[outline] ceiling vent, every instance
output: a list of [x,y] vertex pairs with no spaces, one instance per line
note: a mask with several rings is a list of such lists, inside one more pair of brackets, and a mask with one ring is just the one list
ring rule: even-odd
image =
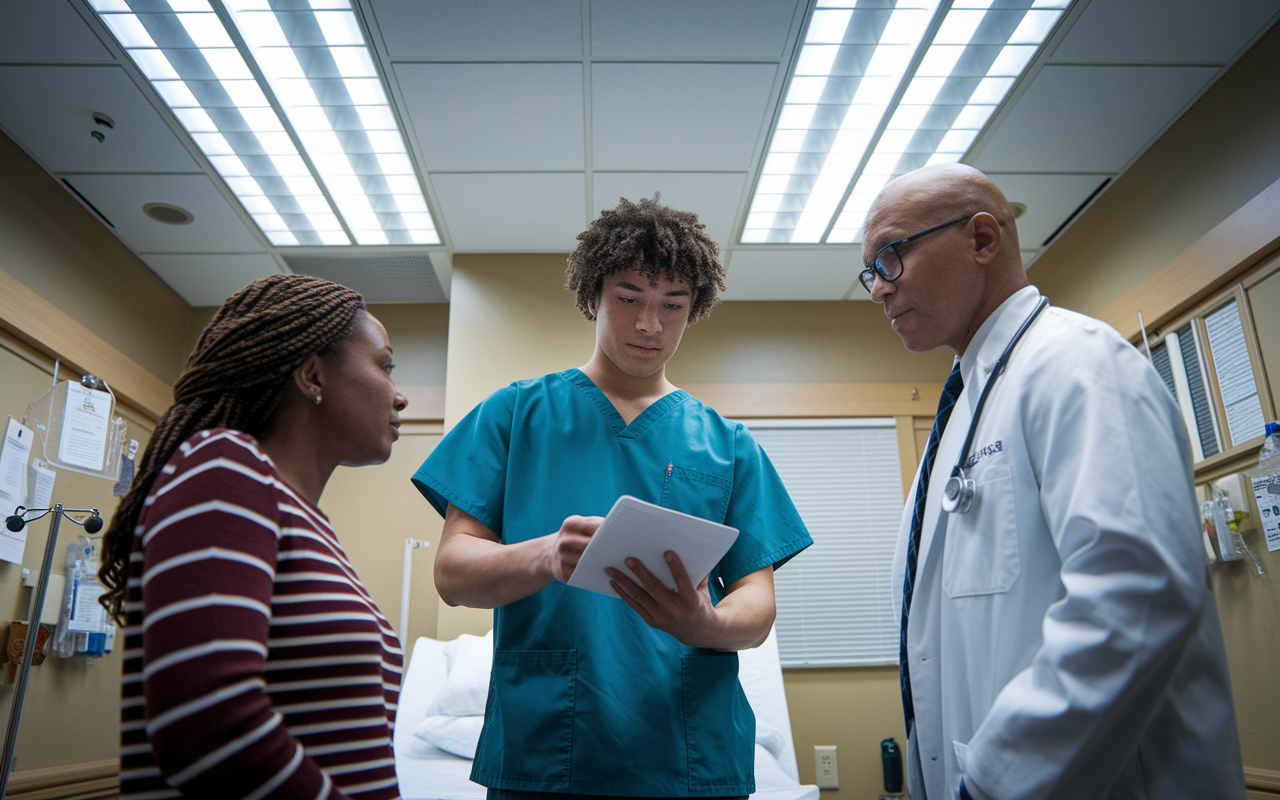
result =
[[174,225],[185,225],[190,223],[194,220],[194,216],[190,211],[175,205],[164,203],[147,203],[142,208],[143,212],[149,217],[162,223]]
[[393,303],[446,302],[447,298],[427,253],[388,253],[388,254],[328,255],[283,254],[283,259],[293,272],[317,277],[339,283],[361,293],[368,303]]

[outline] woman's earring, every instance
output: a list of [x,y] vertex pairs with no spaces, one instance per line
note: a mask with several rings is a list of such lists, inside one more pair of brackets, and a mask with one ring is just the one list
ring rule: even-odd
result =
[[314,402],[317,406],[321,403],[322,399],[320,394],[316,394],[314,397]]

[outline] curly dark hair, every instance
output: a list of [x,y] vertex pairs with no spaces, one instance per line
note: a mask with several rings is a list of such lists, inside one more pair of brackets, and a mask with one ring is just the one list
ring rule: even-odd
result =
[[689,319],[690,325],[705,317],[719,301],[718,293],[725,290],[724,269],[720,262],[718,245],[706,232],[695,213],[676,210],[660,204],[660,193],[651,198],[643,198],[636,204],[622,197],[615,208],[606,210],[577,237],[579,243],[568,257],[567,288],[575,293],[577,307],[589,321],[596,319],[595,309],[605,278],[620,271],[637,268],[655,283],[660,276],[672,281],[683,280],[689,285],[692,296]]

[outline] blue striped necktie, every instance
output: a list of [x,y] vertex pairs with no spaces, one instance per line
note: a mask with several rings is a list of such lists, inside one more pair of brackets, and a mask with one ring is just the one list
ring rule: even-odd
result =
[[926,448],[924,461],[916,488],[915,503],[911,520],[911,536],[908,542],[904,583],[900,635],[900,674],[903,704],[908,735],[912,735],[914,722],[914,710],[907,653],[908,615],[912,597],[923,519],[932,469],[941,436],[944,431],[956,401],[964,387],[958,360],[946,381],[933,426]]

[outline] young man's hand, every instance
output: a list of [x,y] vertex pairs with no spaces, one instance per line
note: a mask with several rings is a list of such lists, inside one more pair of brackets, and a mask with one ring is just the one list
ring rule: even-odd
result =
[[620,570],[609,568],[605,570],[615,591],[650,626],[669,633],[681,642],[689,646],[714,647],[715,631],[719,623],[710,597],[706,578],[695,588],[676,552],[667,551],[664,555],[676,585],[676,591],[670,590],[637,559],[628,558],[625,565],[641,580],[639,585]]
[[581,558],[582,554],[594,533],[604,521],[604,517],[592,516],[585,517],[576,515],[566,518],[550,543],[549,552],[552,573],[557,581],[567,583]]

